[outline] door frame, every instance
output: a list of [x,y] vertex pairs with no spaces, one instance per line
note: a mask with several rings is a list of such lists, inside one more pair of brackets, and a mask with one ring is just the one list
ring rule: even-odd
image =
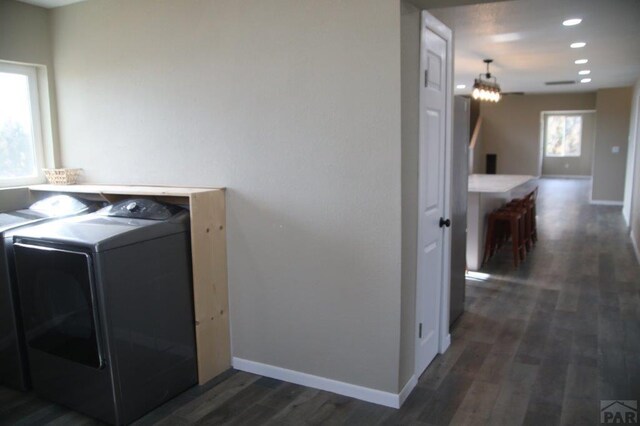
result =
[[[426,30],[431,31],[444,39],[447,45],[445,110],[446,114],[445,123],[444,206],[444,217],[450,217],[451,211],[452,154],[453,84],[453,35],[450,29],[427,11],[423,10],[421,14],[420,45],[420,55],[422,55],[424,35]],[[446,227],[443,238],[442,275],[440,290],[438,336],[438,353],[443,354],[451,344],[451,338],[449,330],[449,316],[451,252],[451,232]],[[417,354],[418,348],[418,332],[414,329],[414,373],[417,379],[424,371],[419,371]],[[417,260],[416,265],[419,270],[421,263],[420,248],[418,244],[416,252]],[[422,109],[424,92],[420,83],[419,88],[419,104]],[[416,299],[416,319],[419,318],[420,307]],[[420,60],[420,76],[424,75],[425,70]],[[416,291],[419,284],[416,276]],[[414,321],[414,328],[418,322]],[[419,133],[423,132],[421,127]]]
[[[631,216],[634,202],[633,189],[635,174],[636,163],[640,160],[637,160],[637,153],[640,148],[639,136],[640,128],[640,94],[634,99],[632,99],[631,111],[636,113],[635,117],[631,117],[633,122],[630,127],[630,135],[628,143],[627,156],[627,164],[625,176],[625,189],[623,201],[623,216],[628,228],[631,229]],[[633,141],[631,138],[633,135]]]

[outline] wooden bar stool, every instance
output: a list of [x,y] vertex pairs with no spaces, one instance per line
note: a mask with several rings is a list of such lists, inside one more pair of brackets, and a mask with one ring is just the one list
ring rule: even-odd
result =
[[520,208],[502,208],[493,212],[489,215],[488,222],[487,233],[485,243],[485,251],[483,260],[483,264],[487,262],[495,253],[498,246],[499,240],[503,240],[505,236],[501,232],[508,232],[512,241],[512,246],[514,266],[518,267],[520,263],[526,257],[526,248],[524,242],[524,209]]
[[531,239],[534,244],[536,243],[538,239],[537,235],[536,204],[538,193],[538,187],[536,186],[534,190],[526,196],[530,202],[531,206],[530,223]]
[[[528,250],[527,245],[527,228],[528,210],[524,204],[520,204],[516,203],[515,205],[508,205],[504,206],[501,210],[512,212],[517,212],[520,216],[518,220],[518,233],[517,238],[518,252],[520,260],[524,261]],[[510,235],[513,243],[513,233],[511,230]]]
[[536,203],[538,191],[538,186],[536,188],[521,199],[515,199],[506,205],[511,206],[518,205],[527,209],[526,219],[526,228],[525,230],[526,238],[525,242],[528,250],[537,242],[537,236]]
[[532,234],[532,229],[531,218],[532,214],[531,201],[528,196],[522,199],[515,199],[508,203],[506,206],[507,209],[516,209],[522,212],[523,216],[522,221],[523,221],[522,226],[523,226],[522,237],[526,250],[526,251],[530,251],[533,245]]

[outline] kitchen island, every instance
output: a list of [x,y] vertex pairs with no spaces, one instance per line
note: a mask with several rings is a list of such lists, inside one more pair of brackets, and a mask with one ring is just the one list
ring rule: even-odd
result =
[[500,207],[512,199],[522,197],[535,188],[535,177],[528,175],[492,175],[474,174],[469,176],[468,189],[467,228],[467,243],[466,254],[467,270],[478,271],[482,265],[484,253],[484,245],[488,214]]

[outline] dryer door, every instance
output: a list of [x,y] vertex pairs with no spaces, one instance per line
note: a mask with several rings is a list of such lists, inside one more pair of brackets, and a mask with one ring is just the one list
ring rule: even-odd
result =
[[93,276],[92,257],[86,253],[21,243],[14,243],[17,276],[27,345],[30,350],[37,350],[97,369],[102,368],[104,363],[97,331],[97,307]]

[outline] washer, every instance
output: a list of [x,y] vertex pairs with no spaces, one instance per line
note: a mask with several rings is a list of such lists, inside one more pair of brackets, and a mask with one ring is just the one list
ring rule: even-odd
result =
[[20,390],[27,390],[29,386],[29,376],[21,322],[19,312],[19,305],[13,267],[12,232],[23,227],[65,216],[83,214],[95,209],[93,203],[83,201],[67,195],[54,195],[34,203],[27,209],[0,213],[0,362],[0,384]]
[[186,210],[144,199],[124,200],[90,215],[65,219],[20,230],[14,234],[16,269],[33,389],[41,396],[112,424],[128,424],[196,383],[197,377],[190,253],[189,214]]

